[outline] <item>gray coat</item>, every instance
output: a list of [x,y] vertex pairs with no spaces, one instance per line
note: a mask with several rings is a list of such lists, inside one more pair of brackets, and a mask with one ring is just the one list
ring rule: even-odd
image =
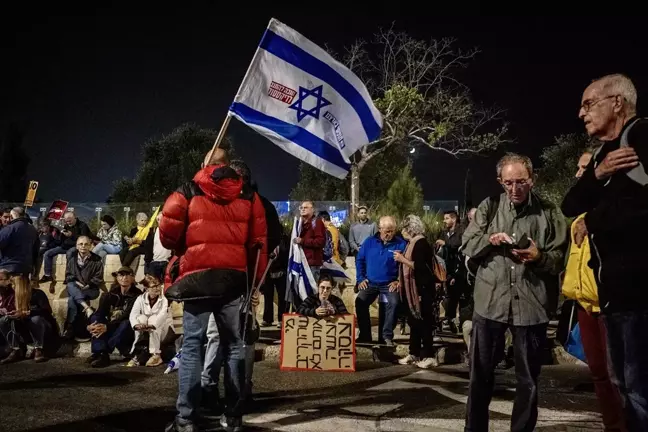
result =
[[370,237],[376,234],[377,230],[375,223],[368,220],[365,223],[357,222],[351,225],[349,233],[349,245],[351,250],[355,255],[359,251],[360,247],[365,240]]
[[[536,195],[532,193],[527,204],[518,212],[505,194],[501,195],[498,209],[492,222],[488,225],[488,209],[491,204],[490,198],[485,200],[479,205],[474,220],[464,232],[462,251],[466,256],[479,259],[480,264],[476,276],[474,295],[475,312],[484,318],[517,326],[527,326],[547,323],[549,319],[547,310],[548,300],[546,278],[556,275],[562,270],[568,235],[568,226],[562,214],[551,204],[542,200]],[[541,252],[540,261],[525,264],[513,259],[510,246],[492,246],[489,240],[491,234],[504,232],[515,238],[520,238],[524,234],[534,241]]]

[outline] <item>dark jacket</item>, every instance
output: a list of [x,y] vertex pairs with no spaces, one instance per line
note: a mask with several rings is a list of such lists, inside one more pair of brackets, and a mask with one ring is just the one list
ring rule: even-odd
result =
[[79,219],[78,218],[74,226],[65,225],[64,230],[72,231],[72,235],[68,237],[63,234],[62,239],[61,247],[66,250],[76,246],[77,239],[81,236],[86,236],[91,239],[95,239],[96,237],[90,230],[87,224]]
[[54,248],[61,245],[62,241],[62,235],[59,229],[55,227],[51,227],[47,233],[43,233],[39,231],[39,249],[41,253]]
[[443,239],[445,242],[442,255],[445,260],[447,272],[450,277],[462,282],[465,278],[464,268],[465,270],[463,254],[460,251],[462,244],[463,229],[457,226],[454,231],[448,231],[444,232]]
[[[601,163],[608,153],[620,147],[620,137],[604,144],[596,158],[592,160],[583,175],[567,194],[562,204],[562,212],[569,217],[576,217],[586,212],[585,220],[593,253],[589,264],[593,269],[597,279],[601,311],[605,313],[634,310],[648,310],[648,291],[638,282],[645,278],[645,268],[648,261],[648,230],[645,225],[648,220],[648,186],[642,186],[631,179],[623,172],[619,172],[604,180],[597,180],[594,172],[596,166]],[[635,149],[644,168],[648,170],[648,119],[641,119],[629,130],[628,143]],[[622,133],[632,121],[631,119],[623,129]]]
[[284,232],[283,226],[280,221],[277,211],[273,203],[260,195],[259,196],[264,208],[267,227],[267,249],[269,254],[280,244],[282,236]]
[[118,284],[114,284],[108,292],[101,296],[99,307],[91,319],[91,322],[99,322],[111,325],[117,325],[122,322],[129,319],[131,311],[136,300],[142,293],[134,283],[125,294],[122,295],[121,288]]
[[259,196],[253,191],[244,191],[241,177],[230,166],[207,166],[195,175],[192,184],[185,185],[171,195],[165,202],[160,223],[160,237],[162,245],[180,255],[179,276],[165,294],[172,300],[193,300],[213,298],[229,301],[243,294],[246,290],[248,265],[254,266],[255,259],[251,253],[259,246],[261,252],[255,279],[260,280],[267,265],[267,247],[265,210]]
[[[290,237],[284,233],[281,237],[278,254],[270,269],[271,273],[283,272],[285,274],[287,270],[289,257],[290,247]],[[270,277],[270,275],[267,276]]]
[[301,229],[299,236],[302,240],[301,246],[302,247],[309,266],[322,266],[323,262],[323,250],[326,240],[326,229],[321,219],[314,216],[311,220],[301,225]]
[[33,289],[31,298],[30,303],[30,316],[41,316],[50,324],[57,337],[59,333],[58,324],[53,316],[52,309],[47,296],[42,290],[38,289]]
[[419,291],[419,295],[434,294],[436,289],[435,285],[438,281],[434,275],[433,270],[433,264],[436,258],[435,257],[434,250],[425,238],[417,241],[412,252],[412,259],[414,262],[414,278]]
[[[317,318],[321,318],[316,314],[315,310],[321,306],[321,302],[318,294],[312,294],[305,299],[300,305],[297,312],[301,315]],[[344,303],[340,298],[336,296],[331,294],[328,298],[328,300],[332,305],[335,309],[335,314],[349,314]]]
[[90,256],[82,268],[78,264],[78,252],[74,252],[66,264],[66,274],[65,283],[76,282],[78,281],[84,285],[89,285],[89,288],[96,288],[104,282],[103,275],[104,270],[101,257],[91,252]]
[[30,274],[39,252],[39,244],[38,233],[32,224],[27,221],[27,218],[13,219],[6,227],[0,229],[0,269],[4,269],[11,273],[22,274]]

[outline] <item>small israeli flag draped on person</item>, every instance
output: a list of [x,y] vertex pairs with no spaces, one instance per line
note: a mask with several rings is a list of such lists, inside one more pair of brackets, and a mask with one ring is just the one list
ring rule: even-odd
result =
[[298,237],[301,230],[302,219],[295,217],[290,244],[290,249],[288,267],[288,271],[286,295],[286,300],[294,304],[293,297],[296,293],[303,300],[312,294],[317,292],[316,286],[316,282],[309,266],[301,245],[295,244],[293,240]]
[[329,261],[324,261],[319,274],[325,274],[329,275],[333,278],[336,283],[343,283],[351,281],[346,274],[343,267],[332,259],[327,260]]
[[350,158],[357,150],[380,137],[382,125],[382,118],[363,83],[353,72],[330,56],[327,52],[289,27],[272,18],[232,104],[229,113],[272,141],[278,146],[307,163],[335,177],[344,178],[350,169]]

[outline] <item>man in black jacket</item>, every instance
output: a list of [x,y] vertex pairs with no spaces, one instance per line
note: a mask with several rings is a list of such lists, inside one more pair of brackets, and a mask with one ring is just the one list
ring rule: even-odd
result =
[[103,265],[101,257],[91,252],[92,242],[89,237],[82,236],[77,239],[75,251],[67,261],[66,270],[66,277],[65,281],[67,289],[68,299],[68,312],[64,336],[71,339],[74,335],[74,325],[79,309],[89,318],[94,312],[93,308],[89,305],[88,301],[96,299],[100,293],[100,286],[103,282]]
[[134,331],[129,321],[129,317],[135,301],[142,293],[136,286],[134,272],[130,267],[122,266],[118,271],[112,274],[116,279],[117,283],[112,286],[109,292],[102,297],[97,311],[90,319],[91,324],[87,328],[92,336],[92,354],[86,361],[94,368],[100,368],[110,365],[109,355],[117,348],[124,357],[128,357],[134,340]]
[[446,230],[443,235],[443,238],[436,241],[436,246],[444,249],[442,255],[445,260],[448,277],[447,286],[446,285],[447,295],[444,303],[445,319],[449,326],[451,333],[457,334],[457,326],[455,320],[458,309],[465,308],[469,302],[469,298],[465,273],[464,258],[460,251],[462,240],[463,229],[460,227],[458,213],[454,210],[448,210],[444,212],[444,223]]
[[606,325],[608,358],[610,358],[611,380],[618,388],[622,397],[628,430],[648,432],[648,375],[645,368],[648,363],[648,294],[645,281],[645,267],[648,262],[648,228],[648,178],[645,171],[648,167],[648,120],[636,116],[637,93],[630,79],[617,73],[598,79],[588,86],[583,94],[579,117],[584,121],[587,134],[604,142],[576,184],[567,194],[562,205],[563,213],[570,218],[586,213],[585,219],[574,226],[576,245],[581,244],[585,236],[589,236],[593,252],[590,264],[597,278],[601,311]]
[[60,254],[66,254],[68,262],[76,250],[76,245],[77,241],[80,236],[86,236],[90,238],[94,237],[86,223],[78,219],[74,212],[69,211],[64,214],[63,219],[65,223],[61,233],[61,242],[60,246],[55,247],[45,252],[43,256],[44,276],[38,281],[41,283],[52,282],[53,259]]

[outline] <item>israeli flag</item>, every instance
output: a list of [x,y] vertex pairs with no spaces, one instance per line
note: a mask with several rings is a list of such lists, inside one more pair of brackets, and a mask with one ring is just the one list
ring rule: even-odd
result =
[[298,237],[301,230],[302,219],[295,217],[293,227],[290,244],[290,249],[288,265],[288,271],[286,296],[286,300],[294,304],[293,297],[296,293],[303,300],[313,293],[317,293],[316,282],[309,266],[301,245],[295,244],[293,240]]
[[382,118],[363,83],[353,72],[330,56],[327,52],[289,27],[272,18],[228,113],[239,119],[289,153],[309,164],[335,177],[345,178],[350,168],[350,157],[359,149],[381,137]]
[[345,283],[350,281],[344,270],[342,266],[330,258],[328,261],[324,261],[319,274],[328,274],[333,278],[335,282],[340,283]]

